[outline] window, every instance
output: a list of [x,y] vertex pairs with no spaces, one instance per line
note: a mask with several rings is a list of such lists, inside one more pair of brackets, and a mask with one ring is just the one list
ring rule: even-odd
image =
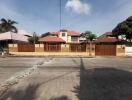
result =
[[78,37],[71,37],[71,42],[78,42]]
[[62,33],[62,37],[65,37],[65,33]]

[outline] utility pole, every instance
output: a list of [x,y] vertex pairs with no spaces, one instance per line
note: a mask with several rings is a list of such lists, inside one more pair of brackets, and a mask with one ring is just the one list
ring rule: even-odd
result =
[[35,43],[36,33],[34,31],[33,35],[34,45]]
[[62,11],[61,7],[62,1],[60,0],[60,30],[62,26]]

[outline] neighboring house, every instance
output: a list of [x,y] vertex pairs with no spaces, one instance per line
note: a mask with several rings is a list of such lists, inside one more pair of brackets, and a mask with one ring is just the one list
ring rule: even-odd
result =
[[46,34],[45,35],[45,36],[39,39],[39,42],[43,43],[41,42],[48,43],[52,43],[50,42],[59,43],[79,43],[80,33],[79,32],[71,31],[64,29],[59,30],[61,31],[55,32],[49,32]]
[[97,38],[95,42],[98,44],[115,44],[122,41],[120,40],[122,39],[117,39],[116,37],[112,37],[112,32],[107,32],[103,34]]
[[27,37],[32,37],[34,35],[30,33],[25,31],[26,30],[18,30],[18,33],[16,34],[19,34],[23,35]]
[[8,47],[6,46],[10,43],[24,43],[28,42],[28,38],[32,36],[33,35],[23,30],[18,30],[18,33],[9,32],[1,33],[0,34],[0,47]]

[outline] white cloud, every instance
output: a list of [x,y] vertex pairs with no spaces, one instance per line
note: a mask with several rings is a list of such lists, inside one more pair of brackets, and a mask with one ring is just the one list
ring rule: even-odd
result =
[[89,30],[93,32],[98,34],[99,35],[109,31],[112,31],[115,26],[116,28],[116,25],[127,18],[127,17],[132,16],[132,10],[131,12],[132,6],[132,0],[118,0],[117,5],[116,3],[116,8],[114,5],[114,11],[112,8],[111,11],[109,11],[105,10],[105,14],[104,11],[102,14],[102,10],[96,11],[94,10],[91,17],[90,15],[89,18],[85,17],[81,18],[83,17],[78,17],[74,18],[69,22],[71,22],[70,24],[68,23],[70,29],[72,26],[72,29],[78,31],[82,32],[86,30]]
[[68,0],[65,7],[67,10],[71,10],[76,13],[80,14],[84,13],[82,14],[90,14],[91,7],[88,3],[84,3],[79,0]]

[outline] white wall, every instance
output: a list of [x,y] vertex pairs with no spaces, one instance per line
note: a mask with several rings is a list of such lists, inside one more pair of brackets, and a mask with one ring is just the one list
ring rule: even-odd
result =
[[71,42],[71,36],[68,36],[68,41],[66,42]]
[[126,47],[125,50],[125,55],[130,56],[132,56],[132,47]]
[[[68,35],[67,32],[60,32],[59,37],[66,41],[66,43],[69,43],[73,42],[73,43],[75,42],[71,41],[71,36]],[[62,33],[65,33],[65,36],[62,36]],[[79,43],[79,36],[78,39],[76,42]]]
[[[66,41],[67,43],[68,39],[67,36],[67,32],[60,32],[59,37]],[[62,36],[62,33],[65,33],[65,36]]]

